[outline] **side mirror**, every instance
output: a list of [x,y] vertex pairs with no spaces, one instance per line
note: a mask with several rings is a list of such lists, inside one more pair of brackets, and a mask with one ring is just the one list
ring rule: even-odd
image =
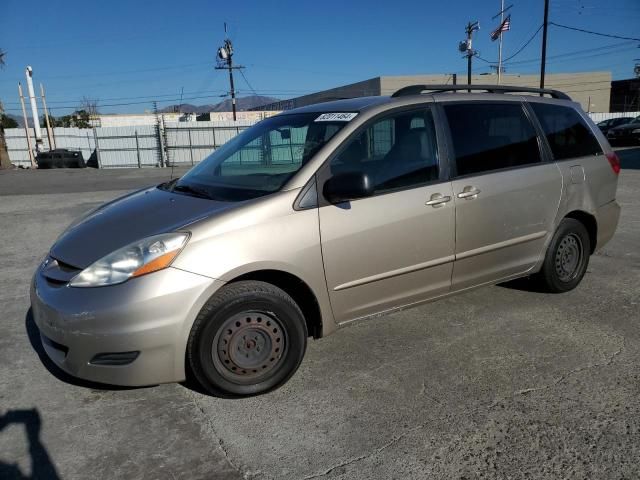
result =
[[372,182],[368,175],[363,172],[356,171],[337,174],[326,181],[323,187],[323,195],[328,201],[334,204],[366,197],[373,195],[374,191]]

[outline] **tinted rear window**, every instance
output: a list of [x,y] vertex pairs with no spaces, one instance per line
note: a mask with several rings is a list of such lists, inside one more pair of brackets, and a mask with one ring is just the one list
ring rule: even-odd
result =
[[591,155],[602,154],[602,149],[597,140],[583,119],[573,108],[557,105],[531,102],[531,105],[542,126],[551,149],[555,160],[560,160]]
[[540,162],[540,154],[535,131],[519,103],[469,103],[467,104],[447,104],[444,108],[450,128],[456,160],[457,176],[466,175],[488,171],[521,166]]

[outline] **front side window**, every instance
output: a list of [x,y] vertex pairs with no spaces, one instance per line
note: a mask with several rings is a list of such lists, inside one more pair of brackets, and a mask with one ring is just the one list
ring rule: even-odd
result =
[[421,185],[438,179],[439,174],[436,135],[433,117],[431,112],[428,108],[415,111],[397,113],[376,120],[354,138],[350,139],[338,155],[332,159],[330,165],[331,175],[356,171],[366,173],[373,182],[375,194]]
[[582,117],[573,108],[559,105],[531,102],[530,104],[539,120],[544,131],[555,160],[561,160],[585,156],[601,154],[602,148]]
[[458,176],[474,174],[495,170],[539,163],[541,159],[536,134],[521,105],[517,103],[468,103],[464,104],[449,104],[444,106],[451,133]]
[[169,187],[173,191],[224,201],[240,201],[261,196],[278,191],[296,173],[339,131],[348,123],[343,120],[328,121],[320,118],[321,113],[284,114],[269,118],[246,130],[220,147],[176,182]]

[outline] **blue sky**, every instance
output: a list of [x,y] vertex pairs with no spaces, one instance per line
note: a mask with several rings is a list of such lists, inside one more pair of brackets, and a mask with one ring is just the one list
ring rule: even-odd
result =
[[[240,75],[235,76],[240,96],[252,94],[252,89],[261,94],[285,98],[382,75],[466,72],[466,63],[457,51],[457,44],[463,38],[466,21],[479,19],[481,27],[474,44],[485,60],[497,60],[497,44],[490,41],[489,34],[498,22],[490,18],[499,10],[500,0],[458,0],[454,2],[399,0],[381,3],[361,0],[267,1],[135,1],[113,0],[103,1],[3,0],[0,9],[0,47],[8,53],[6,69],[0,71],[0,97],[9,113],[18,114],[17,82],[24,79],[24,67],[33,65],[36,84],[44,82],[53,115],[69,114],[84,96],[100,100],[102,112],[141,112],[151,108],[151,98],[157,98],[161,107],[175,102],[184,87],[184,102],[196,104],[217,103],[229,88],[226,72],[214,70],[215,54],[224,37],[223,22],[227,21],[236,52],[234,61],[247,67],[244,72],[251,89]],[[634,59],[640,57],[640,43],[595,36],[550,26],[548,73],[600,70],[611,71],[614,79],[632,78]],[[595,31],[640,38],[640,0],[551,0],[550,21]],[[506,0],[506,5],[512,4],[512,29],[504,36],[506,58],[520,48],[542,23],[543,0]],[[541,34],[506,67],[508,73],[538,73]],[[473,73],[489,72],[489,64],[476,59]]]

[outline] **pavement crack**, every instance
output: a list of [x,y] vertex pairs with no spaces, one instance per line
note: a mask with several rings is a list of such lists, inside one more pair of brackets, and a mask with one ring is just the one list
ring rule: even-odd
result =
[[322,477],[328,475],[338,468],[345,467],[363,460],[373,457],[397,443],[405,437],[410,434],[425,427],[428,422],[421,424],[409,429],[394,437],[386,443],[369,453],[353,457],[330,467],[322,472],[303,477],[303,480],[309,480]]
[[625,337],[621,335],[621,343],[619,348],[608,357],[606,361],[599,363],[590,364],[576,368],[562,375],[550,383],[537,387],[527,388],[515,391],[512,396],[519,395],[525,395],[532,392],[544,390],[555,387],[569,378],[569,377],[587,370],[598,368],[611,365],[617,356],[621,354],[625,347]]
[[229,452],[224,442],[218,433],[217,433],[212,421],[210,419],[205,410],[191,394],[187,391],[187,395],[191,397],[192,402],[198,411],[200,415],[204,420],[207,429],[212,436],[216,439],[218,446],[229,466],[239,474],[243,479],[248,480],[255,478],[254,474],[246,471],[233,461]]

